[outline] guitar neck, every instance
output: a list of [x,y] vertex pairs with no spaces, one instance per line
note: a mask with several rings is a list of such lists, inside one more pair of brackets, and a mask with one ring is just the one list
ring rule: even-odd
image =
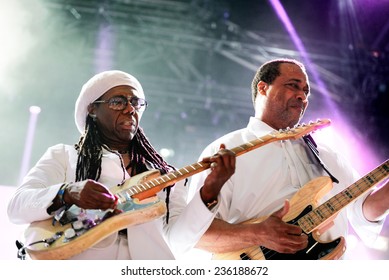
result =
[[[139,184],[126,191],[130,196],[134,198],[143,199],[154,195],[161,190],[176,183],[177,182],[192,176],[205,170],[210,168],[210,163],[202,161],[195,163],[158,177],[154,179],[149,180],[145,183]],[[233,148],[230,150],[238,156],[260,147],[266,144],[278,140],[275,136],[271,134],[258,138],[249,142]]]
[[387,178],[389,175],[389,160],[386,161],[350,186],[325,202],[310,212],[303,216],[297,221],[300,226],[304,232],[309,233],[311,232],[327,221],[335,215],[341,210],[349,204],[358,198],[368,190]]
[[231,151],[235,153],[237,157],[238,156],[239,156],[264,145],[278,140],[274,135],[270,134],[267,135],[260,138],[255,139],[249,142],[243,144],[239,146],[232,148]]
[[[210,164],[203,161],[195,163],[163,175],[157,178],[151,179],[141,184],[139,184],[125,191],[129,195],[133,198],[137,198],[141,200],[150,197],[154,195],[163,189],[176,183],[177,182],[187,178],[205,170],[209,168]],[[330,125],[330,121],[325,119],[323,120],[319,120],[315,122],[311,122],[308,124],[300,124],[292,128],[288,128],[283,130],[274,131],[262,137],[260,137],[231,149],[237,156],[239,156],[252,150],[274,141],[300,138],[305,135],[320,128],[326,127]]]

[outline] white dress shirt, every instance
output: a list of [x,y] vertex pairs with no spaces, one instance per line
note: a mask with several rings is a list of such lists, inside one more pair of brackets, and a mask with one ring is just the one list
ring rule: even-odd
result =
[[[223,187],[219,199],[219,204],[216,217],[233,224],[241,223],[250,219],[267,216],[282,207],[286,199],[290,199],[299,189],[310,181],[320,176],[328,176],[301,138],[297,140],[283,140],[270,143],[241,155],[237,157],[235,174],[229,179]],[[341,236],[346,237],[348,233],[348,220],[362,240],[369,243],[375,240],[382,227],[383,221],[377,222],[370,222],[365,219],[362,213],[362,202],[366,194],[359,199],[347,206],[345,211],[341,211],[334,221],[334,225],[321,236],[321,240],[329,241]],[[258,119],[251,117],[247,127],[230,133],[216,140],[204,149],[199,158],[212,155],[218,150],[221,143],[225,144],[227,148],[231,149],[258,138],[269,134],[273,129]],[[333,183],[333,188],[320,201],[319,205],[358,180],[360,177],[348,163],[342,158],[323,145],[319,144],[320,157],[332,174],[339,180],[339,184]],[[190,189],[193,195],[202,184],[209,171],[197,174],[191,178]]]

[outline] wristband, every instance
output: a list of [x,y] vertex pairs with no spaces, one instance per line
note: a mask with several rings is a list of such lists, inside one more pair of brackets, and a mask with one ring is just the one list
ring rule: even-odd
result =
[[57,194],[59,198],[60,204],[63,206],[65,206],[65,209],[69,209],[70,207],[71,206],[67,204],[64,200],[64,196],[66,188],[70,185],[66,183],[62,185],[59,190]]

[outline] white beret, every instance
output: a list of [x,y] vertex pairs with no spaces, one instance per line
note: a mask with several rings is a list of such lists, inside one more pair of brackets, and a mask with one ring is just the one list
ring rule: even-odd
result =
[[109,90],[114,87],[123,85],[127,85],[137,90],[139,97],[144,97],[143,89],[139,81],[133,76],[125,72],[117,70],[111,70],[109,71],[105,71],[97,74],[87,81],[83,86],[81,90],[78,98],[75,105],[75,122],[78,129],[80,133],[84,133],[86,121],[86,118],[88,114],[88,105],[100,97]]

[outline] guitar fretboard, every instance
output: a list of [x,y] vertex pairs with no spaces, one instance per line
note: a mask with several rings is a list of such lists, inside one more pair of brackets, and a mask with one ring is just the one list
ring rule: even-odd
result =
[[[123,196],[130,196],[134,198],[144,199],[145,198],[150,197],[164,188],[170,186],[179,181],[194,175],[207,169],[210,167],[210,163],[201,161],[168,173],[134,186],[120,194]],[[308,124],[300,124],[292,128],[289,128],[272,132],[262,137],[260,137],[231,149],[237,156],[241,155],[271,142],[280,140],[295,139],[299,138],[313,131],[330,125],[330,120],[319,120],[315,122],[311,122]]]
[[335,215],[346,206],[350,203],[355,200],[367,191],[385,179],[389,176],[389,159],[382,164],[357,181],[353,184],[310,212],[300,218],[297,222],[305,233],[310,233],[330,218]]
[[179,181],[209,168],[210,164],[203,162],[198,162],[193,164],[171,172],[158,177],[159,178],[152,179],[144,183],[136,185],[125,191],[132,196],[138,194],[142,193],[151,189],[159,187],[163,188],[163,187],[171,185]]
[[[168,186],[172,185],[177,182],[184,179],[194,175],[207,169],[210,167],[210,163],[201,161],[196,163],[189,165],[179,169],[160,176],[157,178],[151,179],[144,183],[138,184],[125,191],[129,195],[132,197],[137,197],[139,198],[138,194],[141,194],[145,196],[150,196],[150,192],[152,189],[153,194]],[[277,139],[275,135],[270,134],[265,136],[251,141],[231,149],[237,156],[259,147],[273,141],[276,141]]]

